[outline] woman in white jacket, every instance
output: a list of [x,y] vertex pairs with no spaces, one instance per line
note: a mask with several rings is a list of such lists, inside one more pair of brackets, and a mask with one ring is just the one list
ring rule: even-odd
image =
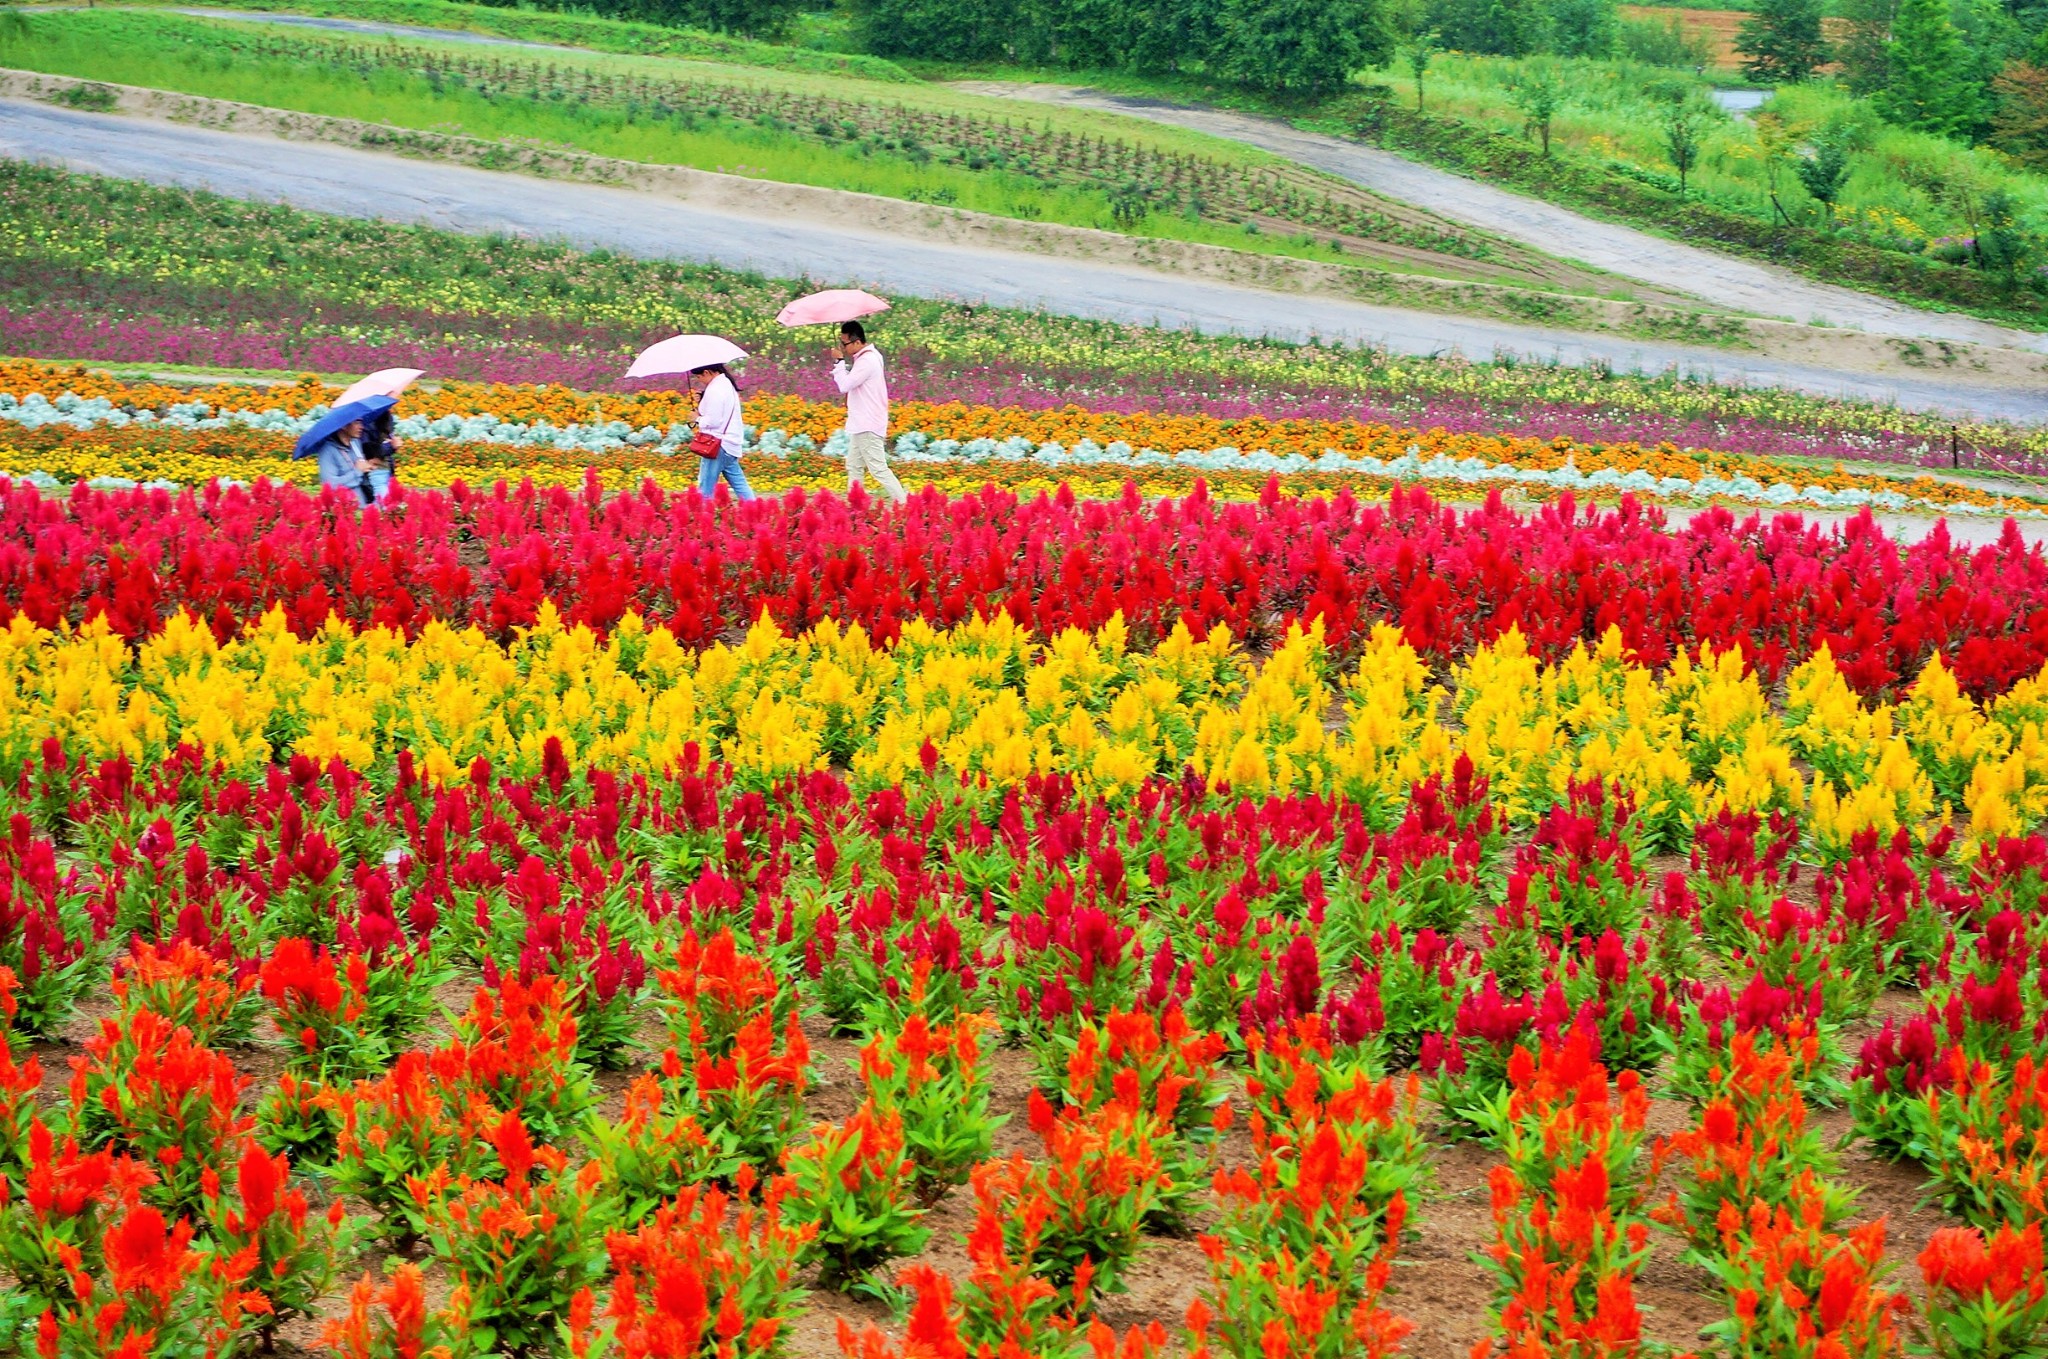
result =
[[756,499],[741,465],[744,429],[741,403],[736,386],[726,365],[720,364],[693,369],[690,375],[691,386],[698,394],[696,432],[713,434],[720,439],[721,450],[718,456],[700,458],[698,489],[706,497],[713,495],[722,477],[729,484],[735,497],[743,502]]

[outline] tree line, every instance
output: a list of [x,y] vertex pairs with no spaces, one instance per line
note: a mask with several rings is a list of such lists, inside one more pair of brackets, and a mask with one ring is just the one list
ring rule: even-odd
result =
[[[1005,62],[1161,76],[1187,74],[1277,95],[1312,98],[1339,91],[1359,71],[1395,62],[1403,51],[1419,47],[1515,56],[1539,53],[1599,57],[1618,53],[1674,62],[1698,55],[1654,26],[1618,24],[1614,0],[846,0],[861,47],[880,56],[954,62]],[[786,35],[795,17],[818,0],[540,0],[548,7],[773,39]]]

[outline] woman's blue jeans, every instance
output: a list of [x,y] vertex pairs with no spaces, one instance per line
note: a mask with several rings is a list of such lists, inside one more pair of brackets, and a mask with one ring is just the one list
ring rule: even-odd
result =
[[707,497],[713,496],[721,477],[729,484],[736,499],[748,502],[756,498],[745,475],[740,458],[728,452],[721,452],[717,458],[700,458],[699,493]]

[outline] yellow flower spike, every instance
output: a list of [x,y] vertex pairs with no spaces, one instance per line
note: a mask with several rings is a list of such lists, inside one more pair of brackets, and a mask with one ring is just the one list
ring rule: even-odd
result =
[[1975,769],[1984,762],[2001,760],[2012,745],[2011,730],[1994,722],[1972,701],[1963,694],[1939,653],[1934,654],[1913,685],[1907,701],[1897,708],[1896,724],[1945,809],[1961,804]]
[[1248,735],[1240,737],[1231,750],[1228,760],[1213,776],[1218,776],[1240,795],[1255,796],[1265,793],[1272,783],[1272,770],[1264,750]]
[[1974,858],[1985,846],[2005,837],[2026,835],[2037,820],[2024,809],[2028,772],[2022,756],[1986,762],[1975,765],[1963,798],[1969,814],[1968,826],[1961,845],[1961,853],[1966,858]]

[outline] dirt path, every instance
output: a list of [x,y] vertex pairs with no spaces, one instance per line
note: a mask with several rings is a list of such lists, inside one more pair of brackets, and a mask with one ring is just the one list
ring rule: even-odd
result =
[[[359,35],[407,37],[457,43],[515,47],[542,51],[581,52],[586,50],[555,44],[541,43],[464,30],[395,24],[366,20],[195,7],[179,7],[173,12],[194,17],[241,22],[260,22]],[[48,6],[52,9],[69,8],[73,6]]]
[[315,211],[426,224],[467,232],[496,232],[615,249],[644,257],[700,260],[782,276],[858,282],[905,293],[1222,333],[1378,344],[1403,353],[1509,354],[1568,364],[1604,362],[1620,371],[1673,369],[1818,393],[1895,400],[1908,407],[2027,420],[2048,417],[2048,390],[2033,384],[1995,386],[1938,373],[1880,376],[1830,365],[1382,306],[1331,296],[1291,294],[1130,266],[925,239],[873,228],[853,214],[744,211],[616,188],[563,183],[318,143],[286,141],[165,122],[81,112],[27,101],[0,100],[0,155],[58,164],[81,171],[212,190],[233,196],[289,203]]
[[1301,131],[1275,119],[1062,86],[995,82],[962,82],[955,87],[967,92],[1119,112],[1246,143],[1349,180],[1375,191],[1546,252],[1665,289],[1678,289],[1720,308],[1887,335],[2048,350],[2048,335],[2005,327],[1961,315],[1931,312],[1854,290],[1817,283],[1786,270],[1687,245],[1597,219],[1346,139]]

